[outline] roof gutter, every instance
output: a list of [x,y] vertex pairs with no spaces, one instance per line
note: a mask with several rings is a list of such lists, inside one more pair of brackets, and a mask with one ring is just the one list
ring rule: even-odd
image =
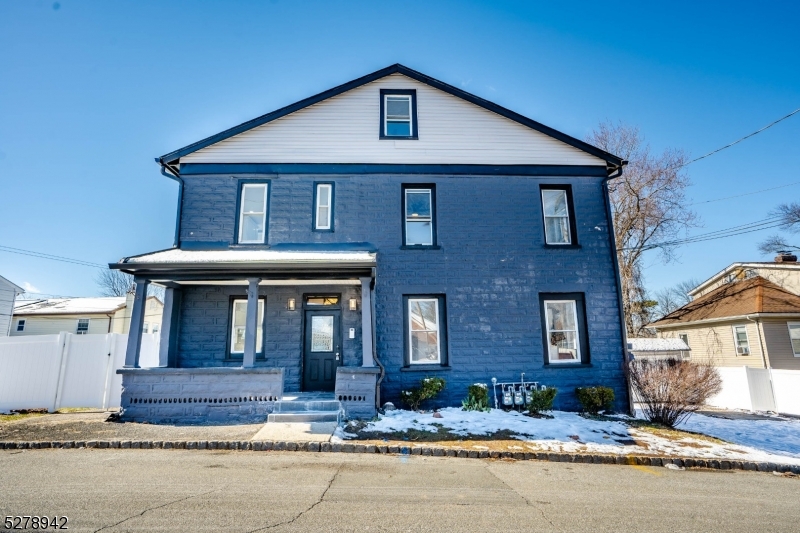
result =
[[184,180],[179,176],[179,171],[165,163],[161,158],[156,158],[156,162],[160,163],[161,169],[161,174],[164,176],[177,181],[179,185],[177,205],[174,241],[173,248],[180,248],[180,243],[181,211],[182,207],[182,198],[184,187]]
[[611,258],[615,277],[619,314],[619,320],[620,332],[623,349],[623,367],[628,389],[628,406],[629,414],[634,415],[634,410],[633,397],[629,373],[628,361],[627,336],[623,307],[623,301],[621,285],[621,280],[616,249],[613,221],[613,216],[611,208],[608,182],[623,175],[623,167],[629,162],[624,160],[618,165],[608,167],[608,176],[602,180],[603,195],[608,225],[608,235]]
[[653,323],[646,326],[658,330],[670,330],[716,323],[747,320],[751,320],[750,316],[762,319],[800,319],[800,312],[795,313],[754,313],[743,315],[739,315],[682,322],[677,322],[660,325],[657,323]]

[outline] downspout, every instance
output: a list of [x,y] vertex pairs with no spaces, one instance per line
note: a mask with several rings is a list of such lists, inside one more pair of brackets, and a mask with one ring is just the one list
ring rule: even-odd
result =
[[755,323],[757,330],[759,342],[759,346],[761,351],[763,363],[765,369],[770,369],[771,367],[769,359],[767,354],[765,350],[761,332],[761,328],[759,320],[756,318],[755,320],[751,318],[751,315],[746,315],[745,318],[750,321]]
[[[376,408],[381,408],[381,384],[385,376],[385,368],[377,356],[376,322],[376,316],[375,312],[376,308],[374,291],[370,299],[371,307],[372,332],[373,352],[373,359],[380,368],[380,375],[376,384]],[[376,275],[376,268],[373,268],[373,285],[377,284]]]
[[180,248],[180,243],[181,211],[182,209],[182,198],[184,187],[184,183],[178,172],[173,168],[164,163],[160,159],[156,158],[156,160],[161,166],[161,174],[164,176],[177,181],[179,185],[177,207],[175,230],[173,248]]
[[624,373],[628,390],[628,410],[631,417],[635,414],[632,389],[629,370],[627,334],[626,330],[621,285],[621,277],[619,269],[616,245],[614,233],[614,227],[613,216],[610,203],[610,195],[608,186],[608,182],[612,179],[622,176],[623,168],[628,162],[623,160],[620,165],[613,168],[609,174],[602,182],[604,202],[608,224],[608,236],[617,292],[618,305],[619,311],[620,331],[623,348],[623,365]]

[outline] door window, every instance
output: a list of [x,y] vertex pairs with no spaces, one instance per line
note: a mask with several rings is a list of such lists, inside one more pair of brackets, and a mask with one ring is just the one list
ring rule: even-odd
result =
[[334,316],[313,316],[311,322],[311,352],[333,352]]

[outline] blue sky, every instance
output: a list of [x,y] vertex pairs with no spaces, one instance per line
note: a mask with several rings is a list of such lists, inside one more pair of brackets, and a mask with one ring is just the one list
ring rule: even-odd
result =
[[[800,7],[798,2],[533,2],[492,1],[320,2],[285,1],[255,2],[114,2],[61,0],[0,2],[0,244],[99,263],[172,245],[177,185],[160,175],[153,158],[236,124],[396,62],[458,86],[581,139],[602,120],[618,120],[639,126],[656,152],[674,146],[698,156],[734,140],[800,107],[800,61],[796,28]],[[693,203],[800,182],[800,113],[757,136],[689,167]],[[764,260],[755,247],[763,232],[682,247],[679,262],[664,266],[656,252],[646,257],[648,287],[659,289],[692,277],[706,278],[733,261]],[[0,252],[0,275],[42,293],[83,296],[97,294],[92,268]],[[768,192],[693,206],[704,221],[697,234],[763,219],[777,203],[799,199],[799,184]]]

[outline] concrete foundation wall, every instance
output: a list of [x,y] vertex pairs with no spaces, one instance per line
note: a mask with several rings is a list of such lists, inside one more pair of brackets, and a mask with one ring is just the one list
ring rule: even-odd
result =
[[376,414],[376,385],[380,371],[376,368],[340,367],[337,371],[336,378],[335,397],[341,404],[345,410],[345,416],[350,419],[360,418],[365,419],[372,419]]
[[233,423],[264,422],[274,406],[274,402],[281,399],[283,394],[283,369],[278,368],[238,369],[185,369],[156,368],[152,369],[121,369],[117,372],[122,375],[122,419],[129,421],[145,421],[155,423],[185,423],[216,422]]

